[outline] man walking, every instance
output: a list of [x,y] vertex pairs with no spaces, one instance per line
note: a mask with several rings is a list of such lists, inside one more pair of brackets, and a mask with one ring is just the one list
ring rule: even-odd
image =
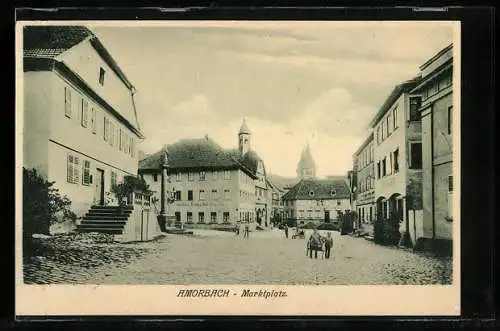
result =
[[317,259],[318,251],[319,250],[321,250],[322,246],[322,239],[320,235],[317,231],[317,229],[314,229],[313,232],[310,237],[308,242],[309,250],[309,256],[312,260],[312,255],[313,249],[315,254],[315,259]]
[[286,223],[284,228],[285,236],[288,240],[288,230],[289,232],[288,226]]
[[331,232],[328,232],[325,241],[325,258],[329,260],[331,248],[333,245],[333,239],[331,235]]

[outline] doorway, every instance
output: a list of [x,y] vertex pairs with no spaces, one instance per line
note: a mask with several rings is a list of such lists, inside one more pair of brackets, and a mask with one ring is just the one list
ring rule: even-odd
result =
[[329,223],[330,221],[330,213],[327,209],[325,212],[324,210],[324,219],[325,223]]
[[104,205],[104,170],[102,169],[97,168],[96,170],[95,191],[94,196],[94,200],[97,205]]

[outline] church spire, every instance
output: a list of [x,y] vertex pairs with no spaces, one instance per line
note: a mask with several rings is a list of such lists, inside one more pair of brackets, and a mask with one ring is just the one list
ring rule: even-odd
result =
[[249,129],[246,123],[246,119],[244,117],[243,120],[242,124],[238,133],[238,144],[240,153],[242,156],[246,154],[250,149],[251,144],[250,137],[251,139],[251,134]]
[[303,150],[302,150],[300,159],[297,166],[297,175],[299,179],[303,179],[314,178],[316,177],[316,165],[312,156],[309,141]]

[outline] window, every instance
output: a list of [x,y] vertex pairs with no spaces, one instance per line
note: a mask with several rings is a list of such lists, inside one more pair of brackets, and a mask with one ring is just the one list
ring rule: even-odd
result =
[[112,171],[111,174],[111,187],[113,187],[117,185],[117,173],[114,171]]
[[212,200],[217,200],[218,198],[218,191],[216,189],[212,189]]
[[187,212],[187,223],[192,223],[193,221],[193,217],[192,212]]
[[230,180],[231,178],[231,172],[229,170],[225,170],[224,173],[224,180]]
[[394,171],[396,174],[399,170],[399,149],[396,149],[393,154],[394,167]]
[[104,85],[105,75],[105,71],[101,66],[99,74],[99,83],[102,85]]
[[188,181],[193,181],[194,179],[194,173],[190,172],[188,174]]
[[380,162],[381,161],[377,162],[377,178],[380,179],[381,177],[381,166]]
[[380,124],[377,128],[377,144],[380,144],[381,140],[381,128]]
[[309,196],[313,197],[314,195],[314,191],[310,191],[309,194]]
[[230,190],[228,189],[224,189],[224,199],[229,200],[230,198]]
[[130,155],[133,157],[135,157],[135,141],[133,137],[131,137],[130,140]]
[[386,161],[386,157],[384,157],[384,159],[382,161],[382,176],[386,176],[387,174],[387,168]]
[[381,128],[382,134],[382,141],[384,141],[387,135],[386,134],[385,120],[384,122],[383,120],[381,126],[383,127]]
[[210,222],[212,223],[216,223],[217,221],[217,213],[215,212],[211,212],[210,215]]
[[206,179],[206,172],[204,171],[200,171],[199,174],[199,180],[201,181],[205,181]]
[[332,189],[330,192],[331,197],[332,196],[335,196],[336,195],[336,191]]
[[122,151],[124,147],[124,142],[122,130],[120,127],[119,132],[119,150]]
[[115,141],[115,128],[114,123],[110,122],[109,125],[110,129],[109,134],[109,142],[111,146],[113,146]]
[[153,178],[154,182],[157,182],[158,180],[158,175],[157,174],[153,174]]
[[82,184],[85,185],[89,185],[91,184],[90,167],[90,161],[86,160],[84,160],[83,165],[83,169]]
[[193,201],[193,192],[192,190],[188,190],[188,201]]
[[229,223],[229,212],[223,212],[223,222],[225,223]]
[[448,177],[448,191],[449,193],[453,192],[453,177],[454,176],[450,175]]
[[398,128],[398,107],[397,107],[393,109],[393,126],[394,130]]
[[70,87],[65,87],[65,115],[69,118],[71,118],[72,114],[72,110],[71,97],[72,99],[71,93],[72,95]]
[[83,99],[81,101],[81,125],[86,128],[88,125],[88,101],[87,101]]
[[110,127],[109,124],[110,124],[108,119],[105,115],[104,118],[104,131],[103,138],[104,136],[104,141],[108,141],[109,137],[109,131]]
[[422,167],[422,150],[421,143],[410,143],[410,168],[413,169],[421,169]]
[[92,107],[91,112],[91,129],[93,134],[97,133],[96,132],[97,123],[96,122],[96,109]]
[[176,181],[182,181],[182,173],[178,172],[176,175]]
[[204,190],[200,190],[199,193],[199,200],[204,200],[206,199],[205,192]]
[[448,124],[447,122],[448,130],[448,134],[451,134],[452,132],[452,126],[453,106],[449,106],[451,107],[448,107],[447,116]]
[[199,212],[198,215],[198,223],[204,223],[204,212]]
[[421,101],[421,97],[410,97],[410,121],[416,121],[420,120],[420,111]]
[[218,178],[218,172],[217,171],[213,171],[212,174],[212,178],[213,180],[217,180]]
[[341,205],[341,201],[339,200],[337,200],[337,206],[340,206]]
[[174,196],[176,201],[180,201],[182,200],[181,196],[181,192],[180,190],[176,190]]
[[70,183],[75,183],[75,184],[79,183],[79,158],[75,156],[71,155],[68,155],[67,164],[67,181]]
[[391,127],[392,121],[392,117],[390,111],[389,114],[386,118],[387,135],[388,137],[392,132]]

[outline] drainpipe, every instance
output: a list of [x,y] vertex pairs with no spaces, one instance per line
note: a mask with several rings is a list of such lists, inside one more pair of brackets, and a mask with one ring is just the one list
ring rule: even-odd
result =
[[436,231],[435,226],[436,228],[435,219],[435,180],[434,175],[435,177],[434,164],[434,117],[433,119],[434,111],[434,106],[432,103],[430,111],[431,131],[431,140],[430,138],[431,144],[431,186],[432,216],[432,244],[434,248],[436,237]]

